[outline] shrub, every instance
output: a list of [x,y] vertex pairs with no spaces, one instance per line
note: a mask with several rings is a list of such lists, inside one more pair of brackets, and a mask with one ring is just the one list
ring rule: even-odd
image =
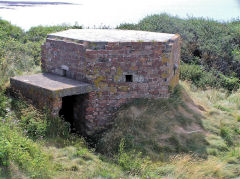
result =
[[39,42],[46,39],[46,38],[48,34],[60,31],[66,30],[72,28],[77,29],[81,29],[82,27],[78,25],[71,26],[63,25],[59,25],[57,26],[40,26],[29,28],[31,29],[26,32],[26,36],[24,38],[25,42],[28,41],[35,42]]
[[8,40],[10,38],[17,40],[18,40],[22,39],[24,35],[24,31],[21,28],[11,24],[7,21],[0,19],[0,37],[1,41],[6,40]]
[[195,86],[205,89],[208,87],[220,88],[224,88],[228,90],[228,91],[232,91],[236,90],[240,87],[239,83],[239,79],[235,77],[228,77],[219,72],[215,71],[216,70],[207,71],[202,67],[201,66],[192,64],[193,65],[182,63],[180,67],[180,78],[183,80],[187,80],[192,82]]
[[31,57],[33,58],[34,64],[34,65],[38,65],[36,66],[40,65],[41,61],[41,46],[43,42],[41,41],[37,42],[33,42],[29,41],[25,44],[27,51],[26,49],[26,54]]
[[[231,23],[222,23],[207,19],[197,18],[191,18],[184,20],[177,17],[170,16],[166,14],[161,14],[159,15],[154,15],[148,16],[143,19],[137,24],[122,24],[117,28],[122,29],[141,30],[148,31],[168,33],[180,34],[182,38],[182,46],[181,53],[182,61],[189,64],[193,63],[197,65],[202,65],[206,71],[216,70],[226,75],[231,76],[234,71],[239,79],[240,75],[240,64],[239,57],[240,41],[239,20],[236,20]],[[228,88],[232,89],[232,84],[226,84]],[[229,82],[234,84],[235,82]],[[228,83],[229,81],[225,82]]]
[[136,154],[135,151],[128,152],[128,153],[124,151],[125,145],[125,141],[126,140],[122,139],[119,146],[118,163],[123,169],[127,171],[131,174],[133,175],[137,175],[140,174],[141,170],[141,165],[143,161],[143,159],[141,157],[141,153]]
[[199,81],[200,83],[200,81],[203,77],[204,76],[204,72],[199,65],[192,65],[182,64],[180,67],[180,78],[183,80],[188,80],[192,81],[195,85],[200,86]]
[[[9,152],[10,150],[10,146],[11,148],[9,141],[6,141],[8,140],[2,138],[1,136],[0,138],[0,166],[9,166],[9,158],[10,152]],[[0,120],[2,120],[1,118]]]
[[220,81],[221,86],[226,89],[230,91],[237,90],[240,86],[240,82],[239,78],[234,77],[230,77],[224,76],[224,75],[220,73],[219,75]]
[[6,83],[9,79],[9,77],[10,77],[21,74],[23,72],[31,71],[34,67],[34,61],[32,57],[27,54],[27,47],[20,42],[10,38],[10,39],[6,41],[1,41],[0,39],[0,77],[1,75],[0,81],[0,85],[2,85]]
[[70,133],[70,124],[59,117],[52,117],[49,113],[48,111],[42,112],[41,112],[36,109],[30,104],[26,103],[23,99],[19,98],[21,99],[13,99],[12,102],[12,107],[14,110],[17,116],[17,118],[19,122],[19,126],[24,130],[27,135],[33,139],[37,139],[47,137],[65,137],[65,138],[69,137]]
[[68,29],[73,28],[80,28],[82,27],[77,25],[71,26],[63,25],[46,27],[40,26],[31,28],[29,31],[25,32],[20,28],[13,25],[6,21],[0,19],[0,77],[1,75],[0,82],[1,86],[8,81],[10,77],[22,74],[24,72],[29,72],[33,71],[35,67],[40,65],[41,51],[41,45],[47,37],[47,34]]
[[59,117],[54,117],[48,116],[47,120],[47,124],[46,135],[48,137],[56,137],[69,138],[70,136],[70,123],[65,121],[65,120]]
[[7,112],[6,108],[7,106],[7,102],[6,104],[7,99],[3,93],[3,90],[2,92],[0,88],[0,117],[4,117],[5,116]]
[[17,128],[14,122],[14,119],[8,118],[3,121],[1,118],[0,123],[0,166],[3,166],[8,167],[8,166],[10,162],[11,161],[18,165],[19,168],[24,171],[32,178],[49,178],[50,174],[49,169],[50,168],[47,155],[42,152],[40,146],[34,143],[29,139],[23,136],[18,127]]

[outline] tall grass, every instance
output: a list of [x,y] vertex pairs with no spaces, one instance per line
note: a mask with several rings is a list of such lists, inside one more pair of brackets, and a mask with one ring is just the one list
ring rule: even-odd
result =
[[[123,24],[118,27],[124,29],[133,29],[174,33],[180,33],[183,39],[182,59],[185,63],[181,65],[181,78],[192,82],[191,85],[185,82],[181,83],[182,87],[176,88],[170,99],[151,100],[147,99],[137,99],[119,109],[114,125],[102,135],[96,149],[89,149],[87,143],[81,138],[69,132],[69,124],[59,118],[51,118],[46,113],[42,113],[20,99],[15,99],[5,96],[3,89],[9,77],[31,71],[40,65],[40,45],[45,39],[48,33],[64,30],[70,28],[82,28],[78,26],[35,27],[26,32],[4,20],[0,20],[0,130],[0,177],[11,178],[195,178],[232,178],[240,176],[240,148],[240,122],[239,65],[240,61],[239,46],[239,21],[228,23],[221,23],[210,20],[192,18],[185,20],[163,14],[159,15],[148,16],[137,24]],[[216,89],[208,89],[209,85]],[[204,88],[204,92],[198,88]]]
[[[187,152],[191,151],[199,154],[200,155],[205,155],[206,151],[206,143],[204,135],[204,129],[202,128],[201,119],[204,117],[199,113],[198,109],[192,101],[186,94],[182,88],[178,87],[169,99],[148,100],[146,99],[137,99],[127,105],[120,110],[112,128],[107,131],[102,138],[97,149],[108,156],[112,156],[119,152],[119,146],[124,138],[125,144],[125,149],[130,151],[135,150],[139,151],[155,160],[161,160],[163,161],[167,159],[169,154],[175,154],[181,152]],[[184,102],[188,99],[188,103]]]

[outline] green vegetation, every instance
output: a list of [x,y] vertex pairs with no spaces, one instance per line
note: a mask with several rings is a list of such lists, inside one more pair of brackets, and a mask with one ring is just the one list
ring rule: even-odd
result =
[[33,27],[26,32],[4,20],[0,20],[0,129],[0,178],[118,178],[224,178],[236,178],[240,176],[240,91],[239,86],[240,68],[240,45],[240,25],[239,21],[228,23],[219,23],[214,21],[194,18],[184,20],[163,14],[150,16],[145,18],[137,24],[123,24],[118,28],[180,33],[183,39],[182,62],[180,76],[182,80],[169,99],[152,100],[148,99],[137,99],[119,109],[116,115],[114,126],[99,136],[94,148],[80,136],[70,133],[70,125],[62,119],[50,117],[47,112],[39,112],[30,104],[21,99],[10,97],[8,93],[8,78],[18,74],[39,72],[40,58],[40,47],[48,33],[59,31],[71,28],[82,28],[78,26]]
[[[113,127],[103,135],[98,145],[97,151],[110,158],[114,158],[116,162],[131,173],[140,175],[145,174],[154,178],[162,177],[171,178],[233,178],[240,175],[239,170],[239,144],[240,135],[239,130],[240,126],[238,120],[239,116],[240,92],[230,94],[226,91],[210,89],[204,91],[200,90],[186,82],[181,82],[181,87],[176,88],[170,99],[164,100],[148,100],[142,99],[136,100],[120,109],[114,123]],[[123,159],[119,162],[115,157],[120,154]],[[122,147],[123,145],[125,154],[122,156]],[[148,163],[148,167],[144,169],[145,163]],[[143,158],[142,159],[139,166],[139,158]],[[133,154],[135,154],[135,159],[132,158]],[[135,171],[130,170],[135,168]]]
[[60,31],[72,28],[82,28],[76,25],[74,26],[65,26],[67,25],[58,26],[44,27],[40,26],[31,28],[29,31],[25,32],[18,27],[12,25],[8,22],[0,19],[0,77],[1,75],[0,82],[0,89],[9,79],[9,77],[22,74],[23,73],[28,73],[39,70],[38,68],[40,64],[41,52],[41,46],[44,41],[49,33]]
[[[58,177],[67,178],[71,176],[77,178],[81,177],[90,178],[100,176],[113,177],[117,178],[126,176],[125,175],[118,166],[101,161],[99,156],[89,149],[88,148],[86,142],[81,138],[70,133],[69,124],[60,118],[52,118],[40,113],[32,106],[24,102],[20,99],[10,99],[5,101],[7,106],[11,108],[7,114],[0,117],[0,178],[60,178]],[[112,174],[111,171],[115,171]]]
[[240,86],[240,81],[238,77],[229,77],[222,74],[222,73],[215,70],[206,71],[202,66],[194,64],[188,64],[182,63],[180,67],[180,78],[183,80],[187,80],[192,82],[195,86],[199,88],[206,89],[207,87],[218,88],[224,88],[228,90],[229,91],[236,91]]
[[123,138],[125,142],[125,150],[132,150],[141,151],[142,155],[147,155],[155,160],[166,160],[169,153],[174,154],[182,152],[194,152],[204,156],[206,152],[205,144],[207,143],[204,138],[203,132],[204,132],[201,121],[203,117],[189,97],[186,93],[182,94],[184,90],[178,87],[172,95],[170,99],[155,100],[145,99],[137,99],[123,107],[123,108],[115,120],[114,125],[110,131],[106,132],[100,141],[98,149],[106,155],[116,155],[119,151],[119,147]]
[[48,162],[48,158],[46,154],[42,152],[41,147],[21,133],[21,129],[17,127],[14,123],[18,122],[12,119],[6,118],[0,118],[1,122],[0,131],[0,165],[2,168],[0,172],[6,176],[10,176],[12,175],[9,170],[11,165],[15,165],[15,167],[22,170],[22,172],[27,173],[32,178],[49,178],[51,169]]
[[[201,87],[205,87],[205,82],[212,87],[220,86],[230,90],[235,89],[239,87],[240,67],[240,35],[239,20],[236,20],[230,23],[220,23],[215,21],[198,18],[191,18],[184,20],[177,17],[173,17],[166,14],[159,15],[154,15],[146,17],[137,24],[123,24],[118,27],[120,29],[132,29],[148,31],[168,33],[180,34],[182,38],[181,61],[191,65],[183,65],[182,78],[189,80],[195,79],[194,83]],[[191,68],[191,70],[187,70],[186,68]],[[190,73],[185,75],[186,72]],[[219,79],[222,82],[218,82]]]
[[169,99],[150,100],[144,99],[138,99],[124,106],[119,110],[113,127],[104,133],[95,148],[89,148],[87,143],[80,137],[69,133],[69,124],[58,118],[53,119],[39,112],[32,106],[18,99],[4,97],[5,103],[1,103],[1,107],[6,109],[0,120],[0,144],[1,177],[32,178],[77,178],[81,177],[86,178],[102,177],[109,178],[158,178],[162,177],[169,178],[232,178],[240,175],[240,142],[240,125],[239,120],[240,98],[239,91],[230,94],[226,91],[211,89],[201,91],[186,82],[182,82]]

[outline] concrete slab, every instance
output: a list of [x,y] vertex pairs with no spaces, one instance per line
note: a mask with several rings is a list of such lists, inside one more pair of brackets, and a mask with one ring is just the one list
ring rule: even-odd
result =
[[10,79],[11,85],[12,86],[17,88],[18,89],[25,89],[30,88],[33,90],[41,91],[43,93],[47,95],[58,97],[71,96],[71,95],[84,94],[89,92],[94,91],[94,87],[90,84],[71,79],[64,77],[47,73],[41,73],[39,74],[27,75],[14,77]]
[[76,41],[76,40],[80,41],[97,42],[140,42],[138,41],[147,42],[154,42],[152,41],[161,42],[165,42],[172,39],[173,38],[177,36],[174,34],[163,33],[151,32],[142,31],[126,30],[106,29],[70,29],[65,31],[54,33],[48,35],[48,38],[52,38],[65,39],[72,40]]

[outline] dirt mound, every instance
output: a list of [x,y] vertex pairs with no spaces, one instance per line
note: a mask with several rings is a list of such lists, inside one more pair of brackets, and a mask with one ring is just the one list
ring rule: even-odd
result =
[[165,156],[162,154],[171,153],[187,152],[192,151],[201,154],[205,154],[205,147],[207,143],[205,139],[205,133],[201,121],[204,117],[201,111],[205,109],[194,103],[183,88],[177,87],[171,97],[167,99],[152,100],[148,99],[137,99],[128,104],[118,111],[114,124],[111,129],[106,132],[105,133],[99,143],[97,149],[101,152],[107,155],[113,155],[117,153],[121,139],[124,139],[125,143],[125,150],[131,150],[140,151],[144,154],[149,156],[154,159],[160,159],[164,160]]

